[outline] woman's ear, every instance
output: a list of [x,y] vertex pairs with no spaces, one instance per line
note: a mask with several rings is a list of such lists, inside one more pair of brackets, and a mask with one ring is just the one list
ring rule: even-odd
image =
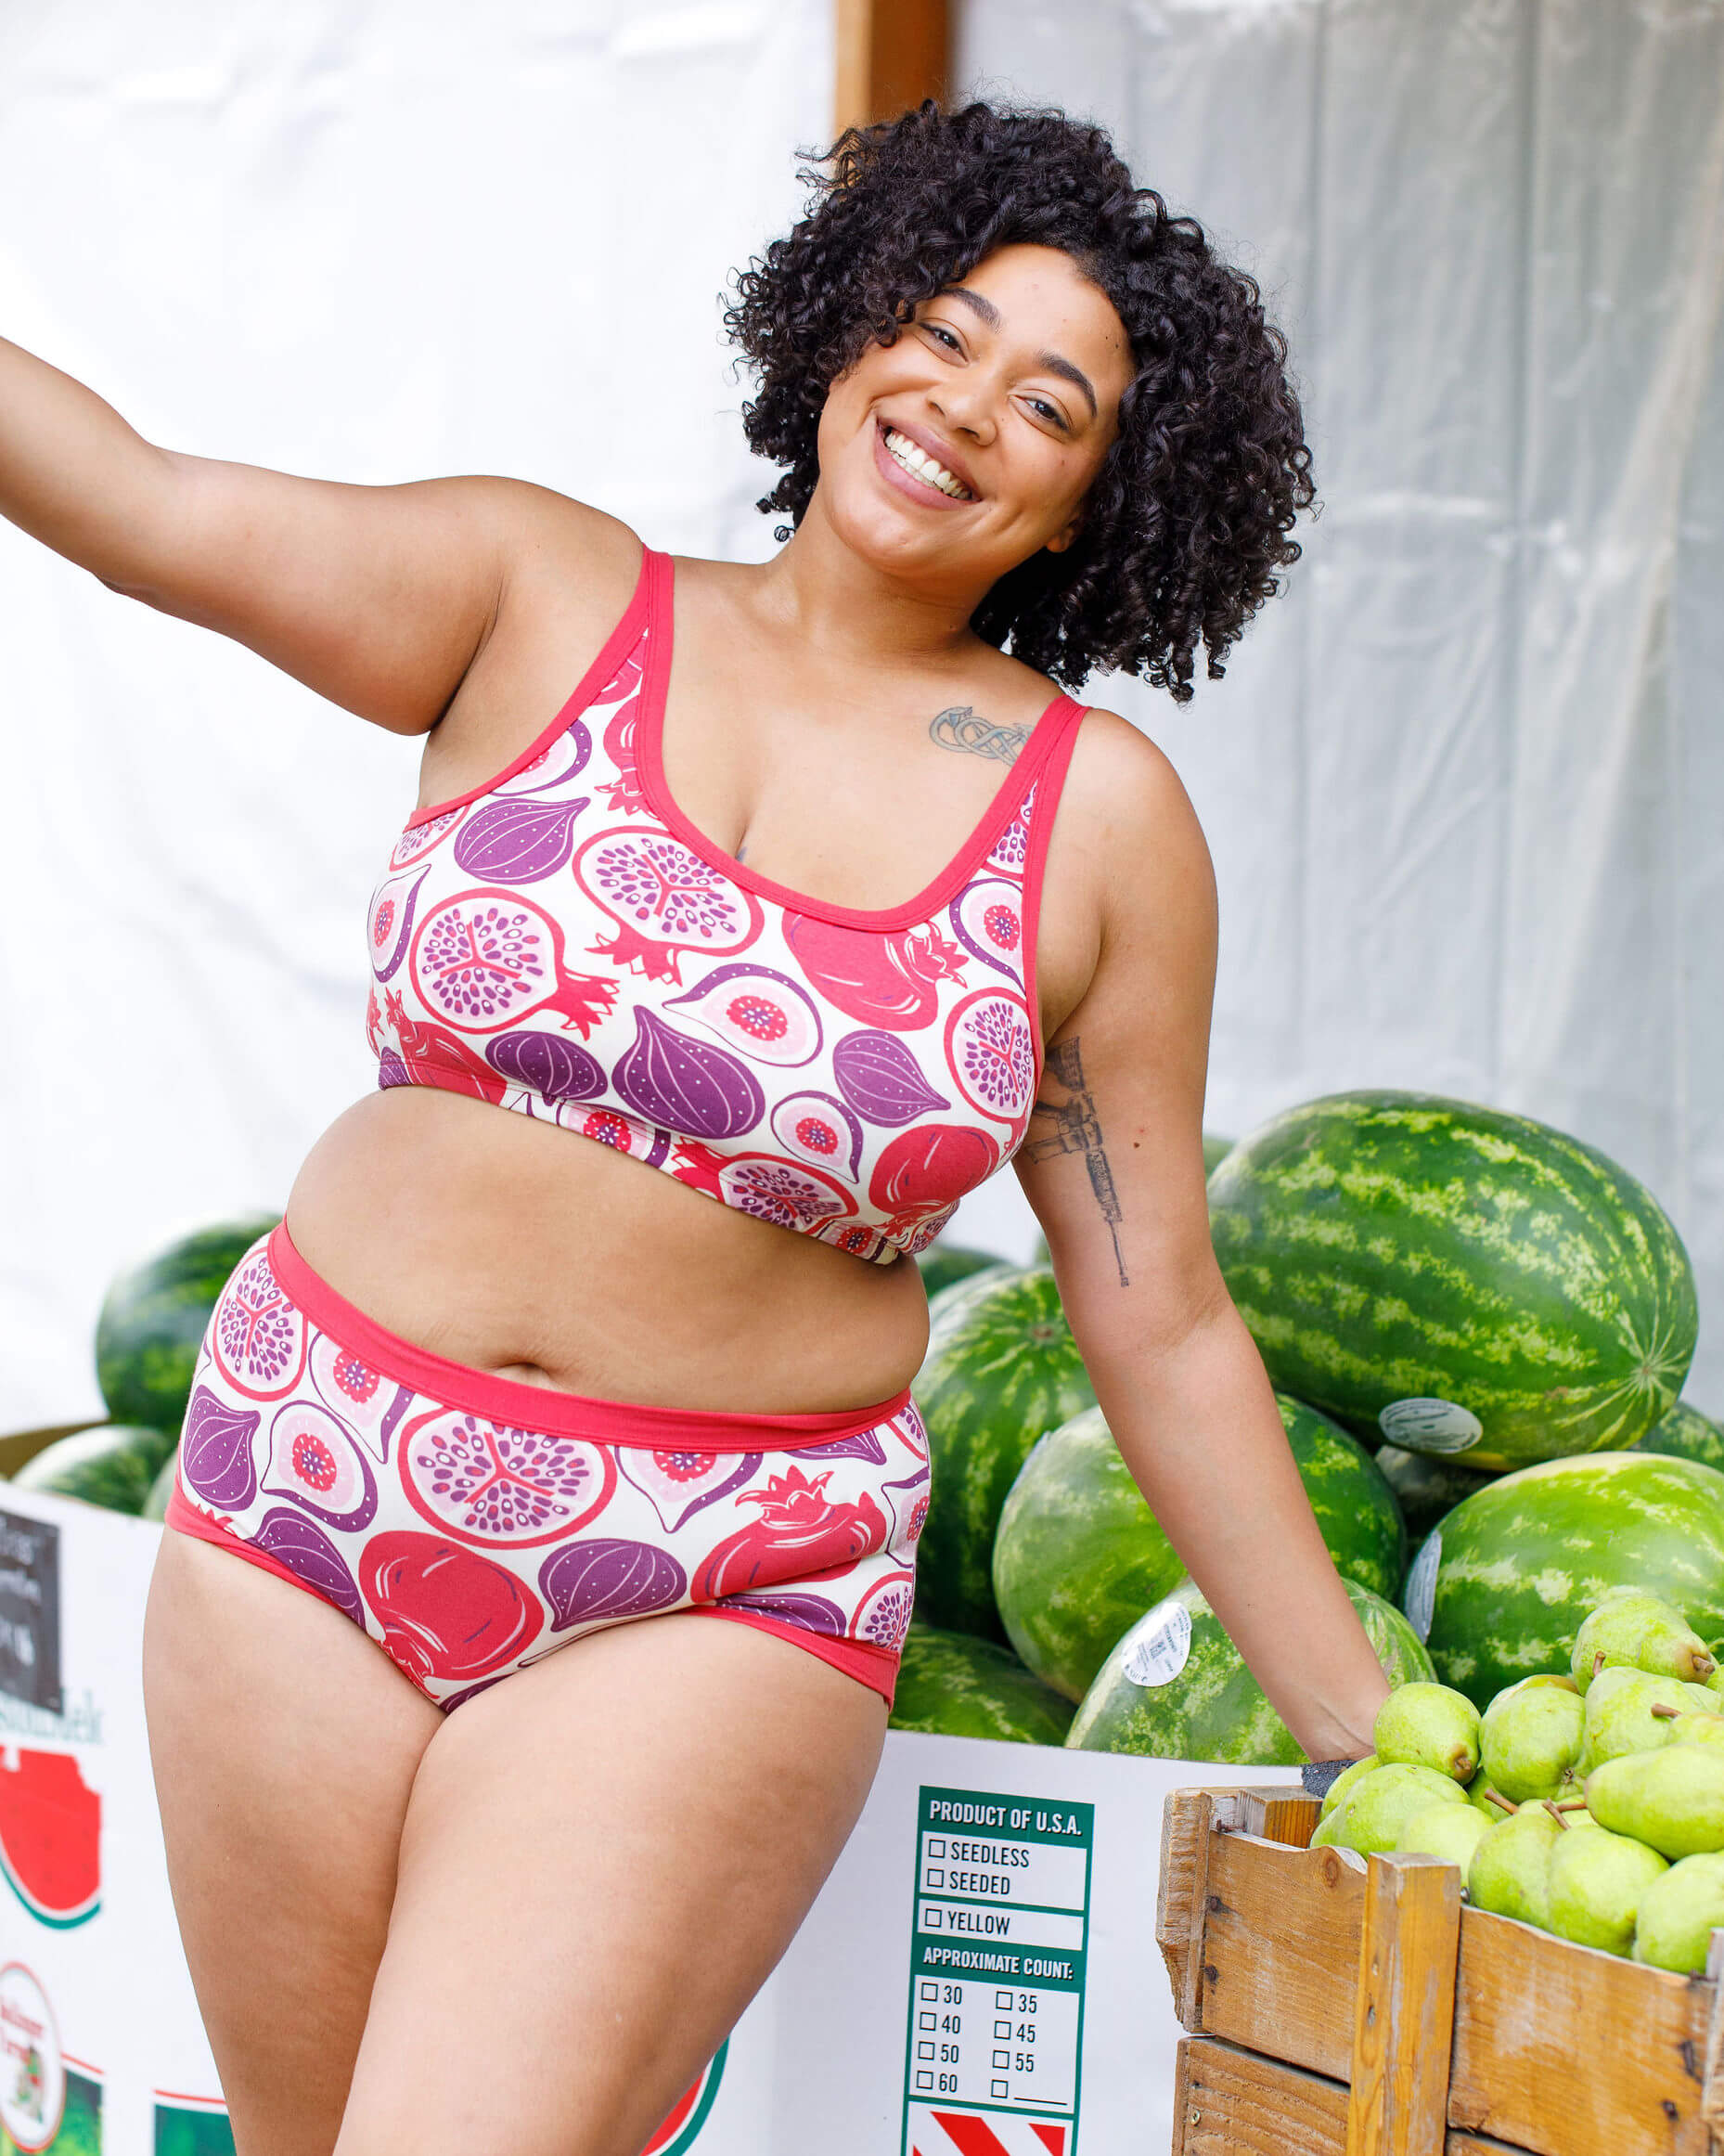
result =
[[1076,516],[1060,532],[1045,543],[1045,550],[1059,554],[1069,549],[1078,537],[1082,528],[1083,520],[1081,514]]

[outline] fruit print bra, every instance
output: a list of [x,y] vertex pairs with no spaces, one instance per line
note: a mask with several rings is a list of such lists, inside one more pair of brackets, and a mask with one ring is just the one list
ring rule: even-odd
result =
[[857,910],[809,899],[720,852],[680,812],[664,784],[660,742],[672,647],[672,558],[648,549],[628,610],[557,717],[498,776],[412,818],[370,902],[367,1027],[383,1088],[418,1083],[471,1094],[611,1145],[727,1204],[877,1263],[920,1250],[1022,1142],[1041,1073],[1035,957],[1040,891],[1049,832],[1084,707],[1061,694],[1048,706],[959,855],[917,897],[891,910]]

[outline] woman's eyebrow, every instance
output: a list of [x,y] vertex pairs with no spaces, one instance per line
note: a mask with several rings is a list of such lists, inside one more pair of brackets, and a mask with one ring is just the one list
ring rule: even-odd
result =
[[[1035,355],[1037,366],[1071,382],[1083,392],[1093,418],[1099,415],[1098,400],[1090,381],[1075,365],[1055,352],[1044,351]],[[999,310],[986,296],[960,285],[946,287],[939,296],[959,299],[994,330],[999,330],[1004,321]]]

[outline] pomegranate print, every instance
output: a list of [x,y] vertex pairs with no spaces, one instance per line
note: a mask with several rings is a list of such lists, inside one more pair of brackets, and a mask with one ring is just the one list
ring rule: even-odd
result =
[[571,1535],[605,1506],[616,1471],[606,1450],[571,1439],[533,1433],[468,1413],[443,1410],[416,1419],[403,1433],[397,1454],[403,1485],[415,1508],[446,1533],[465,1542],[516,1547],[543,1543]]
[[867,1491],[850,1504],[835,1503],[826,1495],[830,1469],[811,1477],[793,1464],[781,1476],[771,1476],[766,1489],[743,1492],[743,1500],[758,1508],[758,1517],[717,1545],[697,1576],[697,1592],[702,1599],[714,1599],[794,1579],[806,1579],[850,1563],[880,1548],[886,1539],[886,1520]]
[[618,924],[614,935],[596,940],[588,949],[618,967],[638,970],[649,978],[681,983],[679,951],[690,948],[710,955],[743,949],[759,935],[763,916],[755,899],[665,831],[644,828],[601,833],[585,843],[574,859],[574,874],[587,895]]
[[1029,943],[1046,837],[1083,710],[1066,697],[1049,704],[981,824],[911,906],[868,911],[797,897],[714,848],[669,797],[660,749],[674,639],[674,581],[669,558],[648,549],[637,592],[597,663],[533,750],[469,799],[418,817],[400,837],[367,922],[373,978],[366,1021],[382,1090],[431,1084],[540,1120],[658,1168],[702,1195],[877,1265],[915,1255],[941,1232],[962,1197],[1010,1158],[1026,1132],[1039,1056]]
[[890,1574],[871,1586],[851,1620],[850,1636],[895,1655],[901,1650],[912,1613],[914,1594],[914,1574],[907,1570]]
[[366,1603],[379,1621],[385,1647],[401,1667],[424,1687],[433,1681],[470,1680],[518,1658],[543,1627],[543,1607],[505,1567],[421,1530],[396,1530],[378,1534],[365,1546],[359,1580]]
[[905,1032],[931,1025],[939,1008],[939,983],[962,979],[968,954],[933,926],[884,935],[858,931],[809,915],[790,912],[784,918],[785,939],[813,986],[846,1014],[872,1025]]
[[304,1364],[305,1336],[303,1322],[277,1282],[266,1254],[261,1248],[242,1261],[224,1288],[212,1318],[208,1339],[216,1364],[226,1378],[250,1400],[269,1401],[283,1398],[298,1385]]
[[946,1048],[948,1065],[966,1099],[984,1114],[1015,1126],[1028,1117],[1036,1078],[1036,1048],[1028,1011],[1018,999],[998,991],[983,989],[956,1006],[946,1023]]
[[414,939],[412,967],[416,990],[429,1010],[473,1033],[487,1033],[519,1022],[538,1009],[557,1010],[585,1036],[615,999],[615,984],[599,977],[569,974],[563,967],[562,933],[555,920],[528,898],[508,897],[481,888],[463,892],[444,902],[425,918]]

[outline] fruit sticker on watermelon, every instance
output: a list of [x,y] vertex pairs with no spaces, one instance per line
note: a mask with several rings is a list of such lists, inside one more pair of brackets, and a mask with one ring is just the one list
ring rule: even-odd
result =
[[0,1867],[17,1897],[35,1919],[53,1929],[68,1929],[84,1923],[96,1913],[100,1901],[101,1796],[86,1787],[75,1756],[8,1747],[0,1751]]

